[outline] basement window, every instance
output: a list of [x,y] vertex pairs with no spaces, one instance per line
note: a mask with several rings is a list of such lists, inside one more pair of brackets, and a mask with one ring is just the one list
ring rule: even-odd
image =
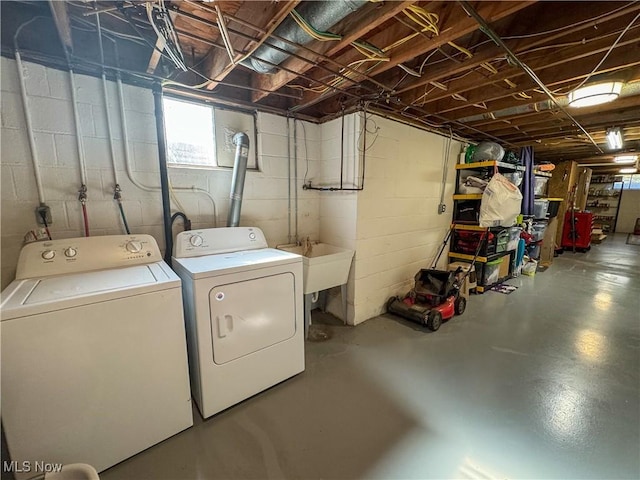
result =
[[256,151],[256,134],[255,117],[251,114],[218,108],[209,104],[192,102],[166,97],[163,100],[165,128],[167,145],[167,162],[170,167],[203,168],[233,168],[235,156],[235,146],[233,142],[233,136],[239,132],[245,132],[249,137],[250,145],[248,161],[248,169],[258,170]]

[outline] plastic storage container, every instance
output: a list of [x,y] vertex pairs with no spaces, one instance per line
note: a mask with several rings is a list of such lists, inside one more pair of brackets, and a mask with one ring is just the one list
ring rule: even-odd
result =
[[549,218],[552,218],[557,216],[559,209],[560,205],[562,201],[560,198],[560,200],[552,199],[554,200],[549,200],[549,204],[547,213],[548,213]]
[[508,239],[506,250],[510,251],[517,249],[522,229],[519,227],[511,227],[508,229],[509,233],[509,241]]
[[540,258],[541,248],[541,243],[533,243],[535,244],[530,244],[528,248],[527,247],[528,252],[528,256],[532,259],[538,260]]
[[506,251],[510,237],[509,233],[509,229],[505,229],[498,231],[489,231],[485,232],[462,230],[455,230],[452,243],[452,251],[465,254],[474,255],[478,249],[478,244],[482,239],[482,245],[478,253],[479,255],[484,256]]
[[548,199],[535,199],[534,202],[534,218],[539,219],[545,219],[547,214],[549,203]]
[[546,195],[547,188],[547,184],[549,179],[550,178],[546,177],[535,176],[534,193],[536,195],[542,195],[540,196]]
[[544,236],[545,231],[547,227],[547,223],[545,222],[534,222],[532,226],[532,242],[537,242],[542,240]]
[[505,257],[502,257],[485,264],[484,281],[484,286],[489,286],[493,284],[498,282],[500,278],[500,267]]

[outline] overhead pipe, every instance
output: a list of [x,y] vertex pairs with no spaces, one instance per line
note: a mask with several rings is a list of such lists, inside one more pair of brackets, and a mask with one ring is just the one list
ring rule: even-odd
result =
[[233,142],[236,146],[231,188],[230,197],[230,205],[227,224],[228,227],[235,227],[239,226],[241,208],[247,165],[249,146],[249,138],[245,133],[239,132],[234,135]]
[[[316,30],[325,31],[352,13],[358,10],[369,2],[369,0],[325,0],[321,1],[310,1],[302,3],[296,10],[299,15],[312,24]],[[259,73],[271,73],[275,70],[273,66],[260,62],[263,60],[278,65],[289,57],[289,53],[277,50],[267,45],[261,45],[248,60],[244,60],[241,64]],[[289,42],[301,45],[306,45],[314,39],[300,28],[296,21],[289,16],[276,28],[273,33]],[[281,49],[291,53],[295,52],[295,48],[285,41],[274,39],[272,43]]]

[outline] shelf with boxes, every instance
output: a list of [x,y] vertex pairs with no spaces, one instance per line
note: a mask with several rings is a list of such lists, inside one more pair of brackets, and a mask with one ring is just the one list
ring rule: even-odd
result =
[[482,293],[494,285],[512,276],[521,229],[517,227],[482,227],[478,225],[480,208],[483,192],[475,184],[490,180],[494,173],[498,170],[511,181],[518,185],[521,181],[526,167],[509,163],[490,160],[456,165],[457,181],[457,189],[454,195],[453,226],[449,256],[449,263],[467,262],[476,262],[477,292]]
[[477,279],[476,291],[480,294],[495,284],[512,277],[514,260],[521,229],[517,227],[501,228],[503,227],[491,228],[468,225],[454,225],[453,230],[450,251],[448,255],[450,262],[465,262],[469,263],[475,261],[475,268]]
[[524,166],[492,160],[487,161],[458,164],[456,166],[457,185],[456,192],[453,197],[454,205],[453,221],[457,224],[464,224],[477,225],[479,220],[479,215],[480,205],[482,198],[482,189],[475,186],[473,180],[488,181],[498,168],[510,181],[516,184],[520,183],[525,170]]
[[593,212],[594,231],[598,232],[601,236],[607,233],[615,231],[615,227],[619,208],[619,200],[623,186],[622,177],[618,175],[594,175],[591,179],[589,186],[586,207],[588,210]]

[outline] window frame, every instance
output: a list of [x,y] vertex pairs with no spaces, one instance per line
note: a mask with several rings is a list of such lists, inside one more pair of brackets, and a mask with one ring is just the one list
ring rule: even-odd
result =
[[[199,106],[205,106],[211,109],[212,123],[212,135],[214,150],[215,160],[215,165],[196,164],[178,163],[167,160],[167,167],[174,169],[203,170],[215,170],[228,171],[233,170],[233,166],[218,165],[218,153],[216,141],[216,118],[215,114],[216,110],[232,112],[246,115],[252,118],[253,134],[255,140],[253,146],[255,154],[255,166],[247,165],[247,171],[256,172],[262,172],[258,144],[258,137],[259,133],[258,124],[258,111],[239,108],[235,108],[228,106],[222,106],[213,101],[201,100],[197,100],[190,98],[186,98],[178,94],[168,93],[163,93],[163,100],[166,99],[187,103]],[[165,129],[165,138],[167,137],[166,132],[166,113],[165,111],[163,125]]]

